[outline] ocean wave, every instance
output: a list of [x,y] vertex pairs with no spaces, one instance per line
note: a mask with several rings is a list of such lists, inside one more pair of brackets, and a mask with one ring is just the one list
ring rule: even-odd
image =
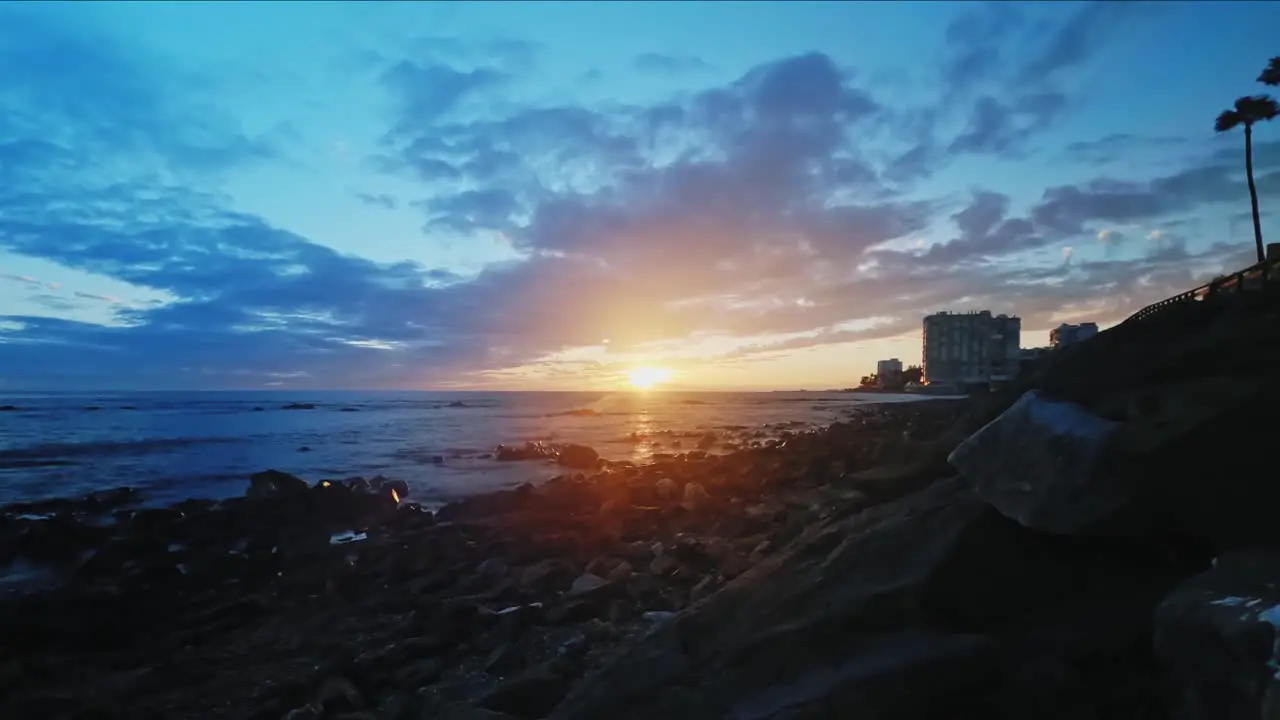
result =
[[244,438],[216,437],[190,437],[186,438],[156,438],[140,440],[106,442],[52,443],[40,444],[0,451],[0,467],[8,467],[13,464],[43,461],[64,460],[68,458],[126,455],[139,455],[164,450],[203,444],[231,443],[240,441]]

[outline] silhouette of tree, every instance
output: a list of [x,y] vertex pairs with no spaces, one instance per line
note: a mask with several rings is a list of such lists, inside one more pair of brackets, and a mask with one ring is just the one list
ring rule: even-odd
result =
[[1280,56],[1270,58],[1269,63],[1257,79],[1262,83],[1271,86],[1275,86],[1280,85]]
[[1257,194],[1254,178],[1252,156],[1252,127],[1256,122],[1272,120],[1280,113],[1280,107],[1274,99],[1265,95],[1241,97],[1235,101],[1233,108],[1222,112],[1215,120],[1215,132],[1226,132],[1238,126],[1244,126],[1245,144],[1245,158],[1248,186],[1250,194],[1253,223],[1258,262],[1263,262],[1265,258],[1260,222]]

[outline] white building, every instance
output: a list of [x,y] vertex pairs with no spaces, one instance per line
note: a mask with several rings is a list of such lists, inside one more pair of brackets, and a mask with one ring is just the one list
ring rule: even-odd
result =
[[923,369],[927,384],[956,385],[986,384],[1012,379],[1018,372],[1020,361],[1020,317],[1003,315],[993,316],[989,310],[964,313],[941,312],[925,317],[923,323]]
[[899,358],[892,358],[887,360],[881,360],[877,362],[876,371],[877,376],[884,377],[897,374],[901,374],[903,370],[903,364]]
[[1050,331],[1050,346],[1055,348],[1082,341],[1097,335],[1098,327],[1095,322],[1077,324],[1063,324]]

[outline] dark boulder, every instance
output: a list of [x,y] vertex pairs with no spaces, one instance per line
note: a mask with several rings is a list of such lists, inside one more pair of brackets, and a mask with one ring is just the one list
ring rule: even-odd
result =
[[975,483],[978,494],[1007,516],[1030,528],[1055,533],[1140,536],[1172,533],[1208,539],[1221,549],[1280,542],[1280,528],[1269,509],[1280,503],[1280,484],[1257,482],[1257,453],[1270,442],[1271,426],[1261,421],[1280,401],[1280,384],[1266,378],[1205,378],[1184,380],[1158,389],[1151,388],[1084,407],[1027,396],[956,449],[949,460]]
[[310,489],[305,481],[295,476],[278,470],[272,469],[252,474],[249,479],[250,484],[246,492],[246,497],[253,498],[262,498],[303,495]]
[[1183,583],[1160,604],[1156,618],[1155,648],[1163,673],[1164,696],[1169,714],[1178,720],[1251,720],[1280,718],[1280,549],[1271,549],[1228,554],[1219,558],[1214,568]]
[[587,469],[595,467],[599,459],[598,453],[593,449],[587,446],[574,444],[563,446],[559,451],[557,460],[559,464],[566,467]]

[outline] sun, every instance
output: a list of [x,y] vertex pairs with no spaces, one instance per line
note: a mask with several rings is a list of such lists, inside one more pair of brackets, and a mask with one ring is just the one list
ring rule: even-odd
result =
[[630,385],[636,389],[647,390],[669,380],[672,374],[669,369],[655,367],[643,366],[627,371],[626,378]]

